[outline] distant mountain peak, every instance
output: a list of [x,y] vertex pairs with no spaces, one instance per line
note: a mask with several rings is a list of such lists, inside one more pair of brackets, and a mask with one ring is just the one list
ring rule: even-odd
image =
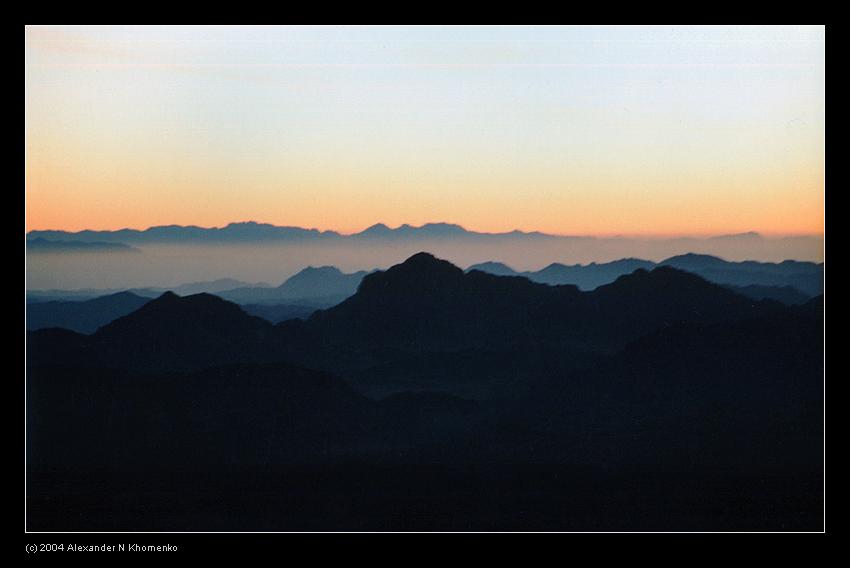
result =
[[339,301],[353,294],[366,272],[360,271],[349,274],[334,266],[325,265],[316,267],[308,266],[287,279],[270,292],[280,298],[325,298],[338,297]]
[[430,253],[420,252],[413,255],[400,264],[395,265],[384,271],[374,272],[364,277],[356,295],[351,299],[366,296],[383,296],[387,294],[394,294],[402,296],[419,293],[425,290],[449,293],[464,276],[463,270],[448,261],[439,259]]
[[468,272],[474,270],[485,272],[490,274],[506,276],[516,276],[518,273],[511,267],[504,263],[495,261],[489,261],[480,263],[469,266],[466,270]]
[[576,285],[548,285],[523,278],[505,278],[474,270],[466,273],[453,264],[421,251],[385,271],[372,273],[364,278],[356,294],[334,307],[314,313],[307,322],[326,336],[345,343],[359,342],[410,349],[456,350],[460,347],[488,348],[524,341],[536,343],[542,338],[575,337],[590,338],[605,349],[616,347],[654,329],[681,321],[704,322],[718,321],[776,308],[754,301],[693,274],[671,267],[639,268],[591,291],[580,291]]
[[387,235],[392,233],[392,229],[383,223],[377,223],[356,234],[363,236],[370,236]]
[[675,287],[682,287],[689,288],[694,286],[703,287],[709,287],[726,291],[715,284],[709,282],[699,275],[671,266],[658,266],[651,269],[639,268],[628,274],[621,275],[613,282],[600,288],[612,287],[644,289],[647,285],[659,290],[665,290]]
[[401,225],[394,229],[389,227],[383,223],[377,223],[354,235],[364,237],[389,237],[393,236],[404,237],[434,237],[438,238],[442,237],[461,236],[471,234],[467,230],[460,225],[442,222],[437,222],[433,223],[427,223],[417,227],[406,223]]
[[419,228],[437,228],[448,229],[460,232],[466,232],[466,229],[460,225],[454,223],[440,222],[431,222],[423,225]]
[[675,256],[663,260],[659,265],[664,266],[671,266],[681,268],[686,270],[703,267],[721,266],[727,264],[727,261],[719,257],[707,254],[689,253]]
[[151,335],[162,334],[157,341],[167,342],[174,339],[176,333],[188,333],[188,329],[204,330],[203,333],[219,330],[228,335],[254,331],[268,322],[247,314],[238,305],[208,293],[202,293],[184,296],[168,291],[157,298],[146,303],[137,310],[115,320],[99,329],[96,335],[109,337],[116,336],[131,337],[141,335]]
[[413,227],[408,230],[413,234],[428,237],[439,237],[437,238],[449,237],[466,236],[472,234],[463,227],[456,224],[441,222],[435,223],[427,223],[419,227]]
[[423,269],[429,270],[433,269],[442,270],[449,270],[453,272],[462,272],[460,268],[448,261],[438,258],[432,254],[427,252],[420,252],[411,256],[402,263],[391,268],[390,271],[395,268],[414,269],[418,270]]
[[222,309],[232,311],[242,311],[239,306],[220,297],[209,293],[200,293],[183,296],[178,295],[172,291],[166,291],[156,298],[150,301],[141,308],[140,311],[151,312],[156,312],[161,311],[171,313],[177,313],[183,311],[206,311]]
[[688,259],[715,260],[724,260],[717,256],[713,255],[698,253],[694,253],[690,252],[686,253],[672,257],[667,260],[678,259]]
[[309,266],[301,270],[298,274],[311,274],[309,273],[318,274],[342,274],[342,272],[338,267],[326,265],[317,267]]

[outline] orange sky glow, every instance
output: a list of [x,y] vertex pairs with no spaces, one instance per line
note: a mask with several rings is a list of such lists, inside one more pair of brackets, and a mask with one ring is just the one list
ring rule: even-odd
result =
[[391,226],[443,221],[486,232],[521,230],[558,234],[671,236],[723,234],[754,231],[767,235],[824,234],[823,27],[658,29],[648,28],[27,28],[26,48],[26,230],[143,228],[165,224],[216,226],[248,220],[353,233],[380,221]]

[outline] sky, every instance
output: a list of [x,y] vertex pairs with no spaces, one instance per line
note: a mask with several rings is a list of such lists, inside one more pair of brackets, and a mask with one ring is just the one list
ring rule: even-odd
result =
[[117,229],[169,224],[216,226],[246,220],[354,233],[380,221],[391,226],[442,221],[481,231],[537,230],[555,234],[664,236],[723,234],[756,231],[769,236],[824,233],[824,27],[54,27],[28,26],[25,33],[26,163],[26,227],[30,229]]

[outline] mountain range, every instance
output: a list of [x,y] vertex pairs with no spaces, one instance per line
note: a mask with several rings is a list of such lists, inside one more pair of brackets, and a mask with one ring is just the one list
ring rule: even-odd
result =
[[273,323],[293,318],[305,318],[318,309],[335,305],[354,293],[366,271],[346,274],[334,267],[307,267],[285,281],[279,287],[263,286],[232,286],[244,283],[233,279],[221,279],[209,282],[198,282],[181,285],[171,290],[144,288],[99,295],[97,290],[68,291],[57,290],[35,291],[28,294],[26,328],[32,330],[54,327],[60,327],[86,334],[92,333],[102,326],[137,309],[154,298],[168,292],[184,295],[208,293],[239,303],[247,313],[259,316]]
[[55,230],[31,230],[27,236],[28,243],[38,239],[51,241],[82,242],[96,241],[130,243],[181,242],[250,242],[276,240],[338,239],[349,238],[361,239],[406,238],[506,237],[561,238],[542,233],[515,231],[503,233],[485,233],[469,231],[458,225],[447,223],[427,223],[418,227],[405,224],[393,229],[382,223],[378,223],[358,233],[346,235],[333,231],[323,231],[248,221],[232,223],[220,228],[208,228],[174,225],[151,227],[143,230],[127,229],[112,231],[102,231],[86,230],[75,232]]
[[[800,303],[821,293],[823,288],[823,263],[792,261],[773,263],[751,261],[735,262],[713,256],[690,253],[669,258],[659,263],[641,259],[621,259],[613,262],[566,265],[561,263],[553,263],[538,271],[516,271],[503,263],[492,261],[471,265],[466,271],[476,270],[501,276],[523,276],[533,281],[554,285],[572,284],[583,290],[591,290],[639,268],[651,269],[657,266],[671,266],[700,275],[709,280],[732,287],[741,293],[757,299],[772,298],[785,303]],[[332,266],[306,267],[276,287],[268,284],[250,284],[230,278],[184,284],[168,288],[152,287],[121,289],[33,290],[27,293],[28,301],[67,300],[82,300],[124,291],[147,297],[155,297],[166,291],[172,291],[180,295],[206,292],[216,294],[235,302],[245,304],[254,303],[259,304],[280,303],[297,304],[306,301],[311,306],[328,307],[355,293],[360,281],[369,271],[363,270],[347,274]]]
[[795,306],[751,298],[670,265],[638,269],[590,291],[460,268],[424,252],[388,269],[364,275],[355,293],[335,306],[274,325],[215,295],[166,293],[87,335],[56,328],[27,332],[29,498],[28,527],[37,530],[172,529],[183,526],[220,530],[487,530],[813,530],[822,525],[823,296]]
[[[758,262],[754,261],[732,262],[715,256],[689,253],[672,257],[658,263],[641,259],[623,259],[607,263],[598,263],[568,265],[554,263],[538,271],[519,272],[502,263],[491,261],[470,266],[467,270],[476,270],[503,276],[524,276],[533,281],[550,284],[573,284],[584,290],[590,290],[613,281],[621,275],[628,274],[637,269],[651,269],[658,266],[669,266],[699,275],[712,282],[738,287],[740,292],[758,297],[770,297],[774,294],[793,303],[800,303],[823,292],[823,264],[788,260],[780,263]],[[770,291],[774,287],[789,287],[799,292],[795,295],[792,291]]]
[[[533,281],[553,285],[572,284],[583,290],[594,289],[638,269],[650,270],[658,266],[672,266],[700,275],[710,281],[717,282],[740,294],[756,300],[770,299],[789,305],[802,304],[822,291],[823,266],[812,263],[787,261],[783,263],[731,262],[712,256],[688,254],[670,258],[658,264],[640,259],[625,259],[609,263],[578,265],[552,264],[537,272],[518,272],[501,263],[489,262],[470,266],[466,272],[475,270],[497,275],[521,276]],[[246,311],[275,323],[294,318],[306,318],[317,310],[333,306],[353,295],[367,271],[346,274],[333,266],[305,268],[276,287],[265,285],[246,286],[238,280],[226,279],[180,285],[170,290],[180,295],[211,293],[242,305]],[[62,327],[83,333],[91,333],[99,327],[141,306],[141,298],[150,299],[162,294],[166,289],[138,288],[123,292],[137,297],[132,301],[127,302],[127,296],[111,291],[100,296],[97,290],[63,291],[59,290],[33,291],[28,294],[27,329]]]
[[[420,226],[405,224],[392,228],[383,223],[377,223],[357,233],[345,234],[329,230],[322,230],[247,221],[230,223],[223,227],[206,228],[195,226],[168,225],[151,227],[143,230],[134,229],[106,230],[85,230],[74,232],[59,230],[31,230],[26,236],[28,245],[37,242],[35,246],[45,246],[51,242],[69,243],[73,242],[122,243],[128,245],[140,245],[160,243],[185,244],[208,243],[212,244],[233,243],[291,242],[394,241],[457,239],[467,241],[492,241],[502,243],[514,241],[538,242],[542,240],[569,243],[584,243],[609,240],[641,240],[635,237],[598,237],[575,235],[556,235],[535,231],[512,231],[492,233],[468,230],[457,224],[441,222],[426,223]],[[726,244],[730,243],[751,244],[763,241],[764,237],[754,231],[735,234],[706,237],[676,237],[668,240],[681,246],[702,243]],[[820,236],[790,236],[777,239],[788,242],[820,242]]]
[[[552,349],[576,355],[613,352],[653,329],[686,323],[710,323],[766,315],[784,309],[778,302],[752,300],[686,272],[664,266],[648,271],[641,269],[587,293],[571,285],[548,286],[520,277],[499,277],[476,271],[465,272],[448,262],[422,252],[385,271],[376,271],[364,277],[355,295],[332,307],[314,312],[308,319],[283,321],[277,326],[246,313],[238,306],[209,293],[181,297],[169,292],[104,326],[91,336],[79,335],[45,336],[50,349],[84,354],[85,361],[136,368],[197,369],[217,361],[222,364],[263,361],[278,358],[335,372],[344,369],[361,369],[375,358],[387,357],[396,361],[423,353],[478,351]],[[41,337],[38,332],[30,337],[34,351],[41,347]],[[73,349],[62,347],[69,339]]]
[[553,263],[538,271],[517,272],[505,264],[498,262],[491,261],[470,266],[467,271],[476,270],[502,276],[524,276],[535,282],[557,285],[562,284],[572,284],[583,290],[591,290],[603,284],[613,282],[618,277],[638,269],[651,269],[657,266],[655,262],[639,259],[622,259],[607,263],[598,263],[567,265],[560,263]]
[[113,288],[103,289],[87,288],[71,290],[56,289],[30,290],[26,293],[28,303],[40,303],[50,301],[82,301],[122,292],[126,292],[147,298],[154,298],[169,290],[179,295],[185,295],[201,293],[216,293],[242,287],[271,288],[271,284],[263,283],[250,283],[231,278],[221,278],[216,280],[186,283],[170,287],[157,287]]
[[297,304],[303,301],[311,301],[316,305],[332,305],[354,293],[362,278],[368,271],[360,271],[353,273],[344,273],[337,268],[329,266],[317,267],[308,266],[282,282],[278,287],[265,283],[248,283],[231,278],[223,278],[211,281],[193,282],[170,287],[141,287],[125,289],[90,289],[68,290],[57,289],[39,290],[31,290],[26,293],[28,303],[56,300],[74,301],[85,300],[119,292],[128,292],[141,296],[151,298],[156,297],[168,291],[181,295],[204,293],[216,294],[238,303],[266,303],[280,301],[286,301]]
[[27,305],[26,314],[26,328],[30,330],[55,327],[64,328],[86,334],[94,333],[98,328],[120,317],[128,314],[138,309],[151,299],[128,292],[119,292],[88,300],[80,301],[60,301],[54,300],[42,302],[34,302]]

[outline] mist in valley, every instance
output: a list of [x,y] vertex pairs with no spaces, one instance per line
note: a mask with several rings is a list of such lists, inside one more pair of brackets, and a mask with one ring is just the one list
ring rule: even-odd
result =
[[137,250],[130,252],[41,252],[27,251],[27,290],[67,289],[109,289],[139,287],[168,287],[187,283],[232,278],[251,283],[262,283],[276,286],[305,267],[332,265],[346,272],[387,268],[420,251],[428,251],[461,267],[487,261],[500,261],[518,270],[538,270],[552,263],[579,264],[610,261],[630,257],[656,261],[683,253],[699,253],[715,255],[732,261],[749,260],[776,262],[792,259],[821,262],[823,258],[823,238],[812,236],[770,238],[752,233],[725,237],[654,239],[573,237],[490,237],[474,239],[419,239],[390,241],[343,239],[310,243],[168,244],[134,244]]

